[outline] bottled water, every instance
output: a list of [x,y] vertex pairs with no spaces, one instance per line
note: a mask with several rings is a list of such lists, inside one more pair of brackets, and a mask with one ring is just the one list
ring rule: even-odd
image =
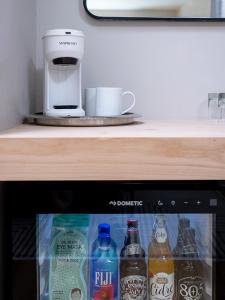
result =
[[92,248],[91,259],[91,274],[90,283],[91,287],[90,294],[90,298],[93,300],[101,300],[105,299],[109,300],[113,300],[117,299],[118,289],[118,260],[116,247],[116,243],[111,239],[110,232],[110,224],[99,224],[98,229],[98,237],[93,244]]

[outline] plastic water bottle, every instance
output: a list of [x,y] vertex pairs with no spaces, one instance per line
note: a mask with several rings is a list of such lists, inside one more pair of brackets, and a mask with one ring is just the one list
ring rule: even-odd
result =
[[98,237],[93,244],[92,248],[91,261],[91,274],[90,283],[91,287],[90,292],[90,298],[93,300],[113,300],[117,299],[118,291],[118,260],[116,248],[116,243],[111,239],[110,232],[110,224],[99,224],[98,229]]

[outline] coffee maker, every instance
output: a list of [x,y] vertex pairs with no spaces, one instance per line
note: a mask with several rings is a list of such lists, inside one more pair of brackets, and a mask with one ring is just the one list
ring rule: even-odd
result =
[[82,108],[81,81],[81,63],[84,52],[84,36],[81,31],[66,29],[58,29],[56,30],[50,30],[43,36],[44,46],[44,65],[45,70],[44,79],[44,110],[43,108],[44,115],[54,117],[77,117],[84,116],[85,112]]

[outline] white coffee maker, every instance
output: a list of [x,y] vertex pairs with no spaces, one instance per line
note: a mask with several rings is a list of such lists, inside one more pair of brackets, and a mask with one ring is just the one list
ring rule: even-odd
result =
[[49,30],[43,38],[44,44],[44,62],[45,66],[44,85],[44,106],[43,113],[48,116],[57,117],[75,117],[84,116],[85,112],[82,108],[81,81],[81,63],[84,52],[84,36],[81,31],[66,29],[59,29],[57,30]]

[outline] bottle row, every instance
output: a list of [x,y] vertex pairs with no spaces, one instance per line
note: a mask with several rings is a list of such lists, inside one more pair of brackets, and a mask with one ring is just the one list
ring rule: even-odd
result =
[[[145,251],[141,246],[138,228],[138,223],[136,219],[129,219],[127,222],[127,236],[125,237],[124,246],[121,251],[120,256],[119,272],[120,292],[119,298],[122,300],[128,300],[135,299],[144,300],[148,298],[150,300],[172,300],[177,299],[194,300],[198,300],[202,299],[204,291],[204,285],[202,265],[198,255],[198,251],[195,239],[195,233],[194,229],[190,227],[190,219],[184,218],[179,220],[179,232],[176,246],[172,254],[167,232],[165,215],[158,215],[156,217],[152,235],[152,239],[149,246],[148,261],[148,266],[145,260]],[[100,224],[98,238],[94,243],[92,248],[91,273],[90,283],[91,287],[91,299],[97,300],[104,299],[104,295],[108,295],[106,299],[113,299],[117,298],[117,263],[115,259],[116,255],[116,244],[110,237],[110,226],[107,224]]]
[[[195,230],[191,227],[190,219],[183,217],[179,217],[177,242],[175,247],[172,251],[167,229],[166,215],[156,215],[152,232],[152,237],[148,249],[148,256],[141,244],[137,219],[127,219],[127,233],[124,240],[124,245],[120,252],[120,258],[118,255],[116,241],[113,240],[110,233],[110,225],[106,223],[102,223],[98,225],[98,235],[92,245],[90,260],[87,259],[88,245],[87,238],[81,230],[71,229],[71,224],[62,231],[59,230],[59,219],[55,220],[55,227],[57,230],[53,235],[51,247],[52,251],[50,256],[49,279],[49,300],[63,300],[68,299],[69,294],[69,300],[85,300],[89,299],[98,300],[176,300],[203,300],[203,297],[205,288],[203,272],[203,264],[199,257],[197,244],[195,238]],[[85,222],[83,215],[81,222]]]

